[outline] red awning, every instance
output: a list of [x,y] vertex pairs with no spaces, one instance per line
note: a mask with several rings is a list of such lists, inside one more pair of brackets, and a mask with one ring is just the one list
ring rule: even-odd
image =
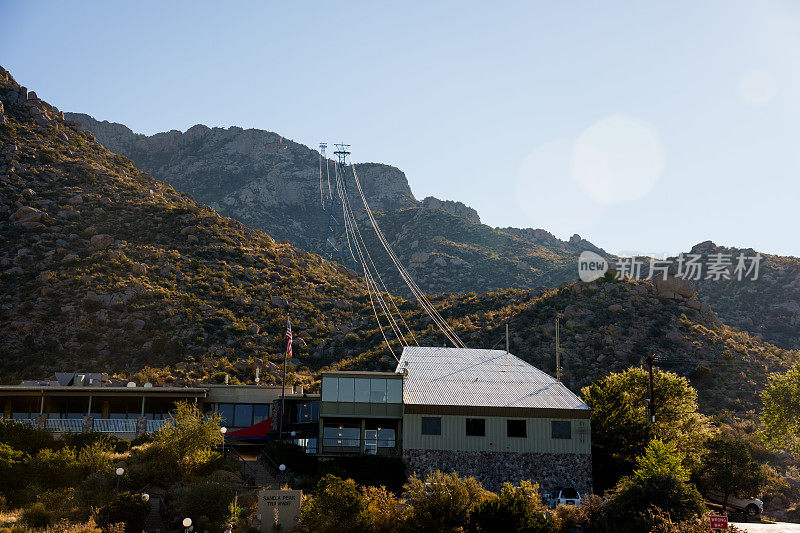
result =
[[232,436],[242,438],[266,438],[267,433],[271,427],[271,419],[267,419],[252,426],[231,432],[228,433],[224,436]]

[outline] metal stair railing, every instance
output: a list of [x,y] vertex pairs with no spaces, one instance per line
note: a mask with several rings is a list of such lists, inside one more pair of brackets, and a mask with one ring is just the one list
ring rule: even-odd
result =
[[225,450],[227,456],[233,456],[233,460],[238,463],[241,470],[244,485],[249,486],[253,486],[255,483],[257,471],[253,466],[249,464],[235,448],[230,447]]

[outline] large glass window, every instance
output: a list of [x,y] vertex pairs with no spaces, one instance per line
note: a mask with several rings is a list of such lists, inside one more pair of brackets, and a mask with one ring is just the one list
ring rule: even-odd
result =
[[526,420],[507,420],[507,437],[526,438],[527,436]]
[[370,401],[370,378],[355,378],[355,402],[366,403]]
[[322,384],[322,398],[326,401],[338,401],[339,395],[338,384],[339,386],[339,379],[335,377],[323,377]]
[[347,427],[342,425],[340,426],[328,426],[324,427],[323,436],[324,440],[323,445],[329,447],[356,447],[360,446],[360,427]]
[[571,422],[567,421],[551,421],[551,437],[554,439],[571,439]]
[[315,402],[305,402],[297,405],[297,417],[296,421],[299,423],[306,423],[317,422],[319,419],[319,402],[313,401]]
[[322,385],[322,396],[324,401],[336,402],[383,403],[402,403],[402,381],[398,379],[374,378],[324,377]]
[[485,419],[479,418],[466,418],[466,436],[477,436],[481,437],[485,436]]
[[355,402],[355,378],[339,378],[339,393],[338,397],[340,402]]
[[370,394],[369,401],[373,403],[385,403],[387,399],[386,396],[386,379],[370,379]]
[[441,435],[441,417],[421,417],[421,434],[426,435]]
[[386,379],[387,391],[387,403],[402,403],[402,379]]
[[269,405],[263,404],[254,404],[253,407],[253,424],[256,424],[265,420],[269,418]]
[[253,412],[253,408],[252,404],[236,404],[235,408],[234,427],[248,427],[252,425]]
[[221,425],[229,427],[233,427],[234,421],[234,404],[219,404],[219,411],[221,418]]

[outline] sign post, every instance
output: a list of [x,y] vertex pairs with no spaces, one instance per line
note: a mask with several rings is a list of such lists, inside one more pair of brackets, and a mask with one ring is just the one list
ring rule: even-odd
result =
[[271,533],[276,530],[274,526],[279,526],[279,531],[292,531],[299,527],[301,511],[302,490],[273,490],[263,489],[259,492],[258,505],[258,511],[261,516],[261,525],[260,532],[265,533]]
[[712,515],[709,517],[710,523],[710,529],[715,530],[728,531],[728,520],[727,516],[721,515]]

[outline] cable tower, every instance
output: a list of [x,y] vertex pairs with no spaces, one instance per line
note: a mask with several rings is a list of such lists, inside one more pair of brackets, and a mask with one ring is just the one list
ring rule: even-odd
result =
[[[332,192],[328,211],[329,217],[323,242],[322,259],[336,260],[343,264],[356,261],[350,245],[350,235],[348,231],[348,222],[345,216],[345,205],[348,195],[344,171],[347,167],[347,157],[351,153],[347,150],[350,145],[341,143],[333,145],[337,148],[334,153],[339,161],[335,166],[334,188]],[[331,187],[329,178],[329,192]]]

